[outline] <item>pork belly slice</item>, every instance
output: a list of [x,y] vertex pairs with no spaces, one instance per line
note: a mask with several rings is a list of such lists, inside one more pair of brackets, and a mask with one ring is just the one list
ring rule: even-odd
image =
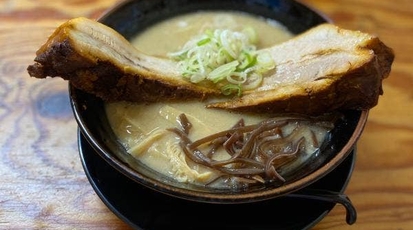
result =
[[254,90],[245,92],[240,98],[207,105],[211,108],[218,108],[242,111],[267,112],[271,113],[278,112],[295,112],[309,114],[319,114],[330,111],[351,109],[360,110],[367,110],[377,105],[379,96],[383,94],[382,80],[389,76],[394,56],[392,49],[388,47],[375,36],[358,31],[346,30],[331,24],[322,24],[281,44],[269,48],[265,50],[271,54],[276,64],[276,70],[270,75],[265,77],[261,86]]
[[[394,57],[393,51],[385,45],[375,36],[357,31],[346,30],[331,24],[322,24],[283,43],[261,50],[271,54],[276,64],[276,69],[265,77],[260,87],[250,91],[245,91],[241,97],[229,98],[207,104],[207,108],[215,108],[239,111],[247,111],[277,113],[291,112],[309,114],[318,114],[343,109],[367,110],[377,105],[379,95],[383,95],[382,80],[389,75]],[[221,92],[209,85],[199,85],[191,83],[182,78],[176,62],[143,54],[134,47],[116,31],[98,22],[84,18],[75,18],[63,24],[50,36],[48,40],[36,53],[35,63],[27,67],[29,75],[36,78],[59,77],[68,80],[75,87],[99,97],[106,101],[154,102],[164,100],[205,99],[209,98],[216,99]]]
[[140,52],[127,40],[116,31],[96,21],[81,17],[68,21],[58,27],[43,46],[36,52],[35,63],[27,68],[29,75],[36,78],[59,77],[69,81],[73,86],[101,98],[106,101],[118,101],[123,100],[137,102],[153,102],[163,99],[175,99],[196,98],[203,99],[211,95],[219,95],[220,91],[211,87],[193,84],[183,79],[175,61],[150,56]]

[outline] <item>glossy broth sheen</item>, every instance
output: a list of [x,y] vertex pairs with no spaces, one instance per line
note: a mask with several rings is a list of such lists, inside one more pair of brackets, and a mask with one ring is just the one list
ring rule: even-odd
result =
[[[180,139],[173,133],[165,129],[179,127],[178,117],[182,112],[186,115],[193,126],[189,135],[191,139],[195,140],[214,133],[231,128],[239,119],[243,118],[246,124],[255,124],[270,117],[270,115],[238,114],[220,110],[205,109],[203,103],[199,102],[165,103],[159,103],[147,105],[122,102],[106,104],[107,115],[113,129],[120,141],[135,158],[157,171],[179,181],[203,184],[214,180],[219,174],[215,171],[201,165],[197,165],[186,158],[179,145]],[[231,12],[198,12],[171,19],[153,26],[137,36],[132,42],[138,49],[148,54],[166,57],[167,52],[173,52],[181,48],[183,44],[194,36],[208,29],[221,28],[226,28],[234,30],[242,30],[246,25],[256,29],[259,41],[257,48],[267,47],[291,38],[292,34],[276,22],[241,13]],[[213,159],[225,159],[229,157],[228,153],[221,151]],[[323,140],[325,135],[325,129],[315,132],[318,140]],[[307,150],[312,153],[315,149],[310,146]]]

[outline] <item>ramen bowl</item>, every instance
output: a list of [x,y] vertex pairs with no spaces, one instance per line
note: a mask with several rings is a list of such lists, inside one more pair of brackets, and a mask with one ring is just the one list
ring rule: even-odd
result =
[[[175,197],[196,202],[213,203],[245,203],[261,201],[279,197],[302,189],[314,183],[328,174],[344,161],[354,148],[362,132],[368,116],[368,111],[362,111],[350,110],[341,112],[342,116],[334,125],[333,129],[329,132],[327,141],[322,145],[319,153],[306,160],[306,166],[294,171],[284,183],[264,183],[239,189],[223,189],[191,183],[183,183],[168,177],[152,169],[139,161],[128,153],[111,126],[105,108],[105,102],[95,96],[69,86],[72,108],[81,133],[93,148],[109,165],[135,182],[154,191]],[[316,11],[298,2],[286,0],[231,0],[227,1],[215,0],[136,0],[123,2],[106,13],[99,21],[113,28],[126,38],[130,40],[147,28],[161,21],[183,14],[202,10],[239,11],[278,21],[295,35],[317,25],[329,21],[325,17]]]

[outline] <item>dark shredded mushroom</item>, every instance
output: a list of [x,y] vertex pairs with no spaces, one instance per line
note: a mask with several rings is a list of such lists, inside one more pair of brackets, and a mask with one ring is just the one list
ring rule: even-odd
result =
[[[307,137],[303,135],[303,131],[308,124],[331,129],[335,126],[332,117],[326,118],[316,118],[300,116],[291,116],[284,118],[276,118],[268,119],[257,124],[246,126],[243,119],[240,120],[230,129],[219,132],[191,142],[189,134],[192,125],[184,113],[179,116],[180,128],[167,129],[178,135],[181,140],[180,144],[187,157],[194,162],[218,171],[222,174],[219,179],[223,181],[236,181],[242,184],[249,184],[275,182],[284,183],[285,179],[276,171],[281,167],[297,159],[305,150],[305,145]],[[229,158],[225,160],[217,160],[213,159],[215,153],[223,148],[229,155]],[[309,142],[317,149],[320,145],[314,132],[310,129]],[[283,128],[288,125],[293,125],[294,129],[285,136]],[[206,146],[210,149],[205,151]],[[209,183],[214,183],[216,180]]]

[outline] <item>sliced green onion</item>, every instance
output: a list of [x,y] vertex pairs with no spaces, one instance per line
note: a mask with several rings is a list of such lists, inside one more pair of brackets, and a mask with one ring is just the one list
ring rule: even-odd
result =
[[204,45],[210,42],[212,40],[210,38],[206,38],[204,39],[203,39],[197,42],[197,45],[200,46]]
[[226,85],[221,88],[221,92],[225,95],[228,96],[226,95],[231,95],[236,94],[237,96],[241,96],[242,92],[241,87],[240,85],[228,84]]
[[275,64],[270,54],[262,52],[258,52],[253,44],[259,41],[255,32],[252,28],[248,27],[241,32],[217,29],[213,31],[209,30],[205,31],[205,33],[193,38],[186,43],[181,50],[167,55],[178,62],[178,67],[181,69],[183,77],[196,84],[205,81],[210,81],[220,88],[224,95],[242,95],[243,89],[248,90],[256,88],[261,84],[263,74],[271,69],[275,68]]
[[234,72],[231,76],[227,77],[228,82],[234,84],[240,85],[244,84],[247,80],[248,76],[247,73],[243,72]]
[[207,79],[211,80],[212,82],[216,83],[224,79],[232,74],[236,69],[236,68],[239,64],[239,62],[235,60],[229,63],[224,64],[220,66],[219,66],[213,70],[208,74]]

